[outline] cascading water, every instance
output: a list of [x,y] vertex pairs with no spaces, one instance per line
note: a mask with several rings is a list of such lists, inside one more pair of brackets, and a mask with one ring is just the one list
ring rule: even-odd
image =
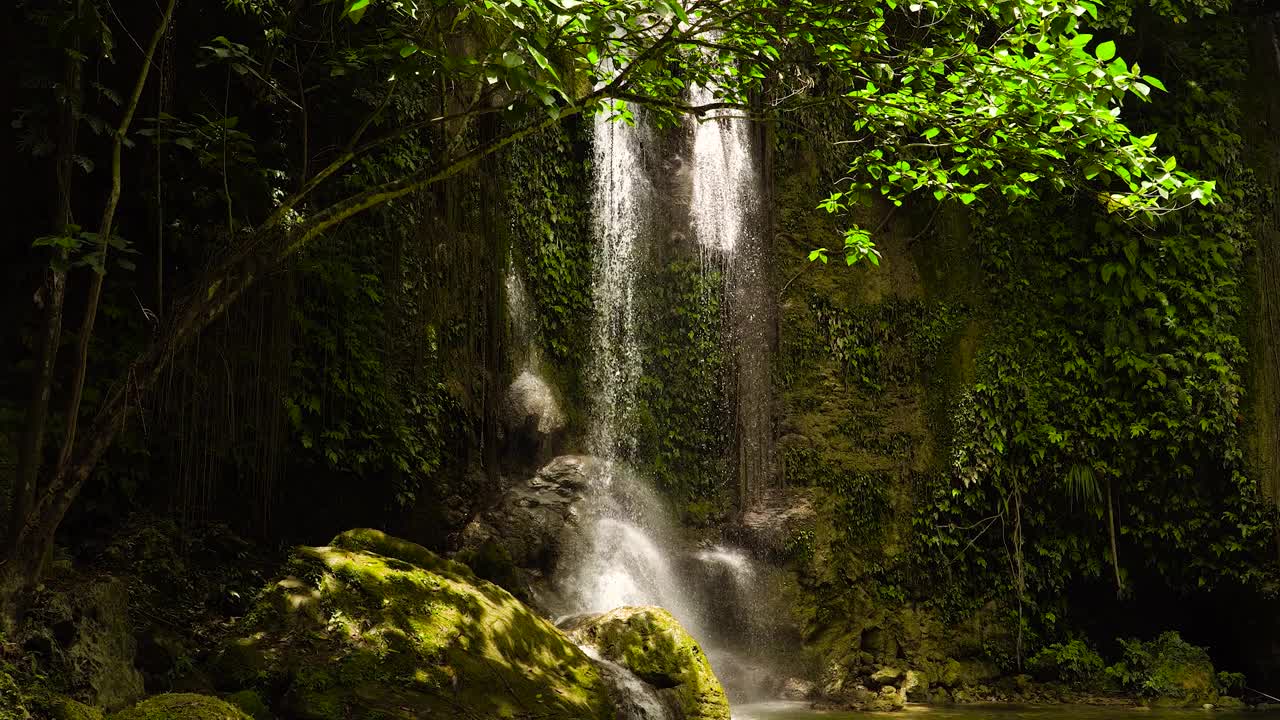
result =
[[636,387],[642,368],[642,355],[636,336],[637,311],[636,292],[641,241],[650,225],[653,190],[643,166],[642,144],[646,134],[641,115],[635,126],[613,121],[601,113],[594,117],[594,154],[595,172],[592,196],[596,250],[593,260],[593,295],[596,308],[592,337],[592,362],[590,369],[593,420],[588,439],[589,449],[597,456],[607,459],[629,458],[634,451],[634,438],[624,430],[634,402]]
[[[759,201],[750,128],[746,122],[723,111],[715,111],[709,117],[696,120],[692,152],[693,161],[692,176],[691,225],[696,238],[702,247],[731,258],[747,236],[749,219],[746,210]],[[697,106],[710,104],[717,100],[713,90],[696,85],[690,88],[690,104]]]
[[582,510],[586,519],[583,546],[574,552],[564,582],[568,613],[604,612],[625,605],[656,605],[666,608],[690,628],[695,618],[686,606],[687,594],[669,560],[672,528],[660,499],[626,465],[635,455],[635,437],[628,427],[642,370],[643,355],[638,336],[638,292],[643,242],[652,233],[654,192],[644,164],[644,147],[653,140],[640,115],[633,127],[598,114],[594,124],[595,166],[593,205],[596,246],[593,285],[595,309],[589,376],[593,388],[587,444],[592,454],[604,460],[596,491]]
[[[751,129],[745,121],[723,117],[707,119],[692,129],[687,185],[654,183],[647,155],[661,144],[656,133],[647,128],[640,112],[634,126],[597,115],[594,121],[594,165],[593,208],[596,243],[593,285],[595,312],[588,377],[592,389],[587,444],[591,453],[604,461],[592,492],[579,507],[580,544],[565,552],[556,576],[565,614],[602,613],[621,606],[654,605],[668,609],[714,658],[725,658],[726,667],[747,664],[735,655],[743,643],[720,643],[725,636],[753,626],[750,618],[757,576],[746,554],[720,546],[690,554],[662,498],[629,467],[639,449],[630,426],[644,365],[639,329],[643,323],[661,319],[639,317],[646,259],[654,248],[659,214],[687,207],[688,233],[696,238],[705,266],[712,264],[729,269],[731,302],[743,302],[742,327],[765,317],[755,312],[754,297],[741,291],[764,277],[753,251],[761,236],[752,210],[761,197]],[[737,435],[748,442],[738,449],[738,465],[763,463],[742,458],[761,445],[754,439],[768,432],[768,404],[747,405],[739,399]],[[741,377],[744,359],[760,349],[754,345],[745,355],[741,347],[745,334],[736,330],[730,339]],[[635,698],[633,717],[653,717],[638,688],[621,688]],[[668,208],[659,206],[659,187],[680,187]],[[711,102],[712,91],[693,87],[690,100],[696,104]],[[750,365],[756,371],[764,367],[763,383],[768,384],[767,363]],[[684,221],[677,221],[671,236],[680,238]],[[750,414],[758,425],[747,428],[742,420]],[[739,376],[736,393],[743,394],[743,381]],[[677,157],[666,167],[683,166]],[[620,674],[622,684],[634,684]]]
[[[761,175],[751,125],[731,110],[719,110],[694,121],[692,197],[690,211],[691,227],[704,253],[717,253],[726,270],[731,349],[735,360],[735,396],[734,428],[738,498],[746,506],[769,486],[772,474],[771,387],[769,364],[773,305],[768,274],[767,241],[762,204]],[[714,89],[695,85],[690,88],[690,104],[698,106],[714,103],[717,99]]]

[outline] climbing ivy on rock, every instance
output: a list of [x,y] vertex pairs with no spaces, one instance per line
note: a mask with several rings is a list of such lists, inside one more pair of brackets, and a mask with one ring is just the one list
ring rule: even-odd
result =
[[580,151],[583,131],[576,124],[552,127],[513,146],[502,161],[507,211],[510,215],[516,265],[521,269],[531,295],[539,342],[553,360],[582,368],[591,324],[591,261],[592,243],[589,168]]
[[724,275],[719,269],[694,259],[678,258],[669,261],[654,274],[644,316],[654,319],[642,325],[640,340],[646,349],[644,366],[637,390],[637,416],[634,421],[639,459],[644,473],[679,502],[684,502],[691,520],[702,522],[721,513],[727,475],[725,447],[730,443],[725,423],[728,364],[725,351],[722,306]]
[[979,377],[956,409],[955,479],[925,490],[917,525],[927,550],[955,575],[987,578],[1013,604],[1015,598],[1046,611],[1070,583],[1086,577],[1111,583],[1120,594],[1134,592],[1134,577],[1154,577],[1183,593],[1228,584],[1262,590],[1273,578],[1273,510],[1260,497],[1245,464],[1242,430],[1247,403],[1241,372],[1248,361],[1241,336],[1247,289],[1244,272],[1259,195],[1239,135],[1245,62],[1239,18],[1221,17],[1189,34],[1145,16],[1148,30],[1162,38],[1152,64],[1179,68],[1168,98],[1154,104],[1139,120],[1144,131],[1154,132],[1195,172],[1218,179],[1218,205],[1135,227],[1067,198],[1027,208],[994,208],[978,211],[976,224],[990,288],[990,334],[979,362]]

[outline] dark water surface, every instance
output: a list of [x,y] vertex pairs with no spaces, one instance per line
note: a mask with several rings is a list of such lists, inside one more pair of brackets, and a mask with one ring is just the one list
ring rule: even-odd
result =
[[1280,720],[1280,711],[1209,711],[1193,709],[1152,709],[1136,707],[1081,706],[1062,705],[1054,706],[971,705],[938,707],[930,706],[910,706],[904,711],[896,713],[866,713],[842,711],[817,711],[809,709],[807,703],[775,702],[734,707],[732,720],[865,720],[872,717],[897,718],[904,720],[1198,720]]

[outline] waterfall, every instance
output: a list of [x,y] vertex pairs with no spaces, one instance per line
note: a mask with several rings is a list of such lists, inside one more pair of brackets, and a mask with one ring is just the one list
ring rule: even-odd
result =
[[[645,360],[639,332],[644,323],[663,320],[641,316],[647,262],[657,247],[659,217],[673,219],[673,241],[691,234],[705,263],[726,269],[734,331],[727,341],[736,360],[736,427],[739,485],[755,488],[766,479],[769,424],[768,334],[756,328],[770,316],[760,303],[770,303],[761,228],[759,165],[751,126],[741,119],[714,116],[692,127],[666,165],[652,158],[658,147],[671,147],[673,135],[661,136],[646,125],[643,112],[636,112],[636,124],[628,125],[599,114],[594,119],[593,231],[596,239],[592,287],[595,306],[587,380],[590,388],[586,449],[604,461],[590,495],[578,506],[580,535],[565,552],[555,575],[564,615],[605,612],[621,606],[654,605],[668,609],[708,652],[736,668],[753,667],[753,660],[735,655],[742,643],[723,639],[752,626],[758,577],[746,554],[728,547],[710,547],[698,553],[689,548],[662,497],[630,466],[640,450],[631,423]],[[652,709],[637,688],[623,688],[635,708],[634,717],[651,717]],[[692,103],[710,102],[713,91],[692,88]],[[688,167],[686,183],[670,169]],[[622,680],[628,676],[604,669]]]
[[[719,253],[728,273],[729,344],[735,362],[734,421],[736,483],[740,505],[745,508],[772,484],[772,413],[770,363],[774,305],[768,268],[767,215],[764,211],[761,172],[750,123],[723,109],[694,121],[692,197],[690,210],[692,230],[705,252]],[[716,102],[714,89],[694,85],[690,90],[690,103],[696,106]]]
[[588,377],[592,388],[587,441],[589,451],[604,460],[596,492],[585,505],[582,546],[572,551],[568,568],[562,569],[568,613],[597,613],[628,605],[657,605],[671,611],[696,637],[697,619],[688,604],[689,597],[671,560],[674,528],[660,497],[627,465],[636,453],[635,436],[629,426],[644,361],[638,335],[638,299],[644,242],[652,234],[655,192],[644,163],[644,147],[654,140],[639,112],[634,127],[597,114],[594,123],[594,161],[593,210],[596,247],[593,259],[595,312]]
[[[691,226],[698,241],[705,249],[717,251],[732,259],[748,234],[748,209],[759,202],[750,128],[744,120],[731,117],[724,111],[715,111],[707,118],[691,120],[694,124],[691,214]],[[716,101],[713,90],[696,85],[690,89],[690,103],[695,106],[708,104]]]
[[646,133],[641,115],[634,127],[610,120],[603,112],[594,117],[594,145],[593,228],[597,241],[593,264],[593,294],[595,305],[589,377],[592,386],[591,411],[593,415],[587,442],[592,453],[605,459],[630,458],[634,451],[634,437],[625,431],[642,369],[642,357],[636,334],[636,291],[641,241],[651,223],[653,192],[643,165],[642,142]]

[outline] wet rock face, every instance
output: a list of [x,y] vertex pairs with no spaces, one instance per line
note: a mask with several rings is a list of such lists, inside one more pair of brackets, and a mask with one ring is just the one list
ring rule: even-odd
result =
[[743,514],[740,527],[743,542],[759,551],[777,556],[785,555],[787,542],[798,532],[811,529],[815,522],[816,514],[811,496],[801,488],[788,491],[774,491],[762,497]]
[[627,669],[637,677],[657,690],[666,703],[674,720],[729,720],[730,714],[727,698],[701,647],[666,610],[654,607],[622,607],[603,614],[578,616],[565,622],[564,627],[575,641],[595,648],[602,657]]
[[786,679],[780,692],[779,697],[784,700],[799,701],[810,700],[816,695],[818,691],[816,683],[808,680],[793,677]]
[[568,536],[576,530],[575,505],[588,493],[599,474],[602,461],[591,456],[557,456],[528,480],[512,485],[494,505],[471,521],[462,532],[459,559],[470,563],[477,558],[493,557],[498,547],[517,572],[511,573],[515,588],[486,572],[479,573],[518,594],[528,593],[528,586],[555,568]]
[[466,566],[438,557],[421,546],[370,529],[344,532],[325,547],[298,547],[288,563],[286,576],[266,587],[212,666],[221,691],[256,690],[279,715],[304,720],[339,720],[377,717],[386,720],[406,720],[428,717],[520,717],[535,714],[549,720],[611,720],[612,712],[605,687],[592,661],[556,628],[500,588],[476,577]]

